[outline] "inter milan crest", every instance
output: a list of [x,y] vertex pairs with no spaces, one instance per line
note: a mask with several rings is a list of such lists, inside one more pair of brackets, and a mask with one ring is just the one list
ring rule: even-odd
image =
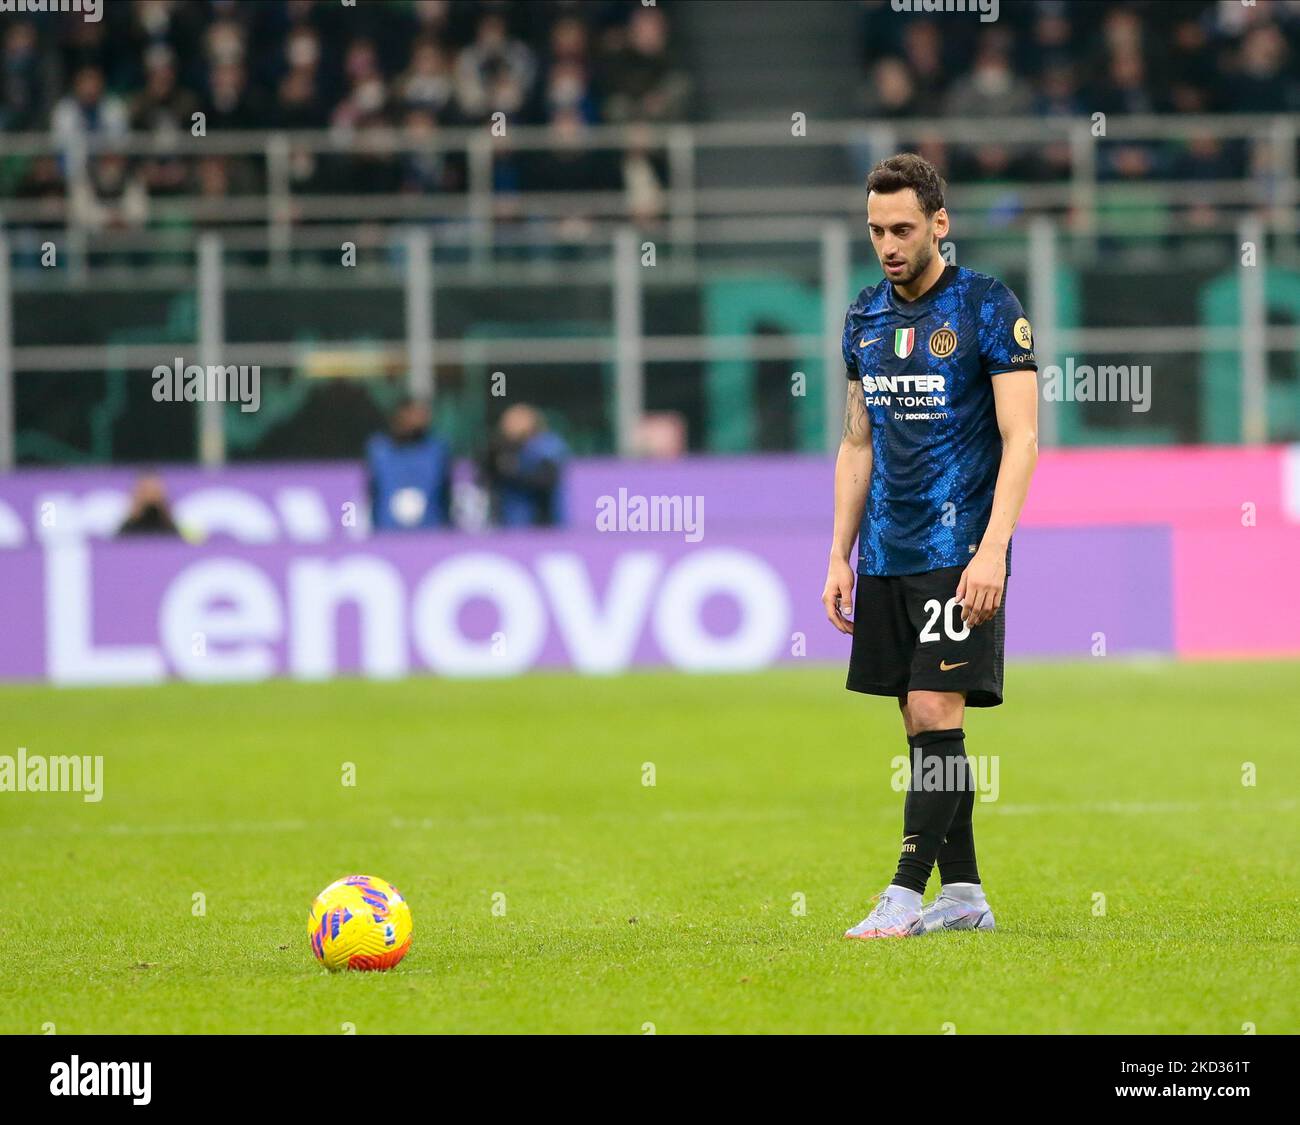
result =
[[934,357],[942,359],[951,355],[956,348],[958,342],[956,333],[946,325],[932,333],[929,342],[929,350]]
[[901,358],[907,358],[912,352],[915,339],[915,328],[896,329],[894,344],[895,355]]

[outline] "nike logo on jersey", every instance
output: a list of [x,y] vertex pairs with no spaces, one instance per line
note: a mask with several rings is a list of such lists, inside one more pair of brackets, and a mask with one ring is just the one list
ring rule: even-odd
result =
[[940,666],[939,664],[940,671],[949,671],[969,664],[969,661],[950,664],[941,660]]
[[863,348],[867,346],[880,340],[882,337],[877,337],[869,340],[865,339],[861,341],[859,346]]

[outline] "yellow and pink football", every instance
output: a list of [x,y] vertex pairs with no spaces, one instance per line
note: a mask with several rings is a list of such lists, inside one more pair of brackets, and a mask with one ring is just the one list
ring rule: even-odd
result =
[[387,970],[398,964],[410,948],[413,925],[409,906],[395,886],[376,876],[352,875],[330,884],[312,902],[308,922],[308,933],[314,956],[330,970]]

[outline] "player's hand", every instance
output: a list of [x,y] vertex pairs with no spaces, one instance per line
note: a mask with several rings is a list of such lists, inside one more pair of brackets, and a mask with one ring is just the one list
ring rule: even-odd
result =
[[991,619],[1001,604],[1006,579],[1006,564],[1004,555],[981,548],[962,573],[955,595],[962,606],[962,621],[970,626],[977,626]]
[[853,631],[853,623],[850,619],[853,611],[854,570],[846,560],[837,557],[831,559],[822,599],[829,620],[840,632],[852,635]]

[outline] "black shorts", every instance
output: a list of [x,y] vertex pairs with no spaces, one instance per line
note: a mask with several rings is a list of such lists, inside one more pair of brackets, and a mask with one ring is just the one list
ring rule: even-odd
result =
[[846,688],[853,691],[899,697],[910,691],[966,692],[966,705],[973,707],[995,707],[1003,702],[1006,588],[996,615],[978,627],[963,625],[955,594],[964,567],[954,566],[916,575],[883,577],[858,574],[853,620],[854,628]]

